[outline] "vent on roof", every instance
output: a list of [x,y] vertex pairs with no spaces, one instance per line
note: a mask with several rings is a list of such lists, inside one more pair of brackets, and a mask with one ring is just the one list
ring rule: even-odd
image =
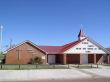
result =
[[34,53],[34,50],[30,48],[31,49],[27,49],[28,52],[33,53]]
[[31,51],[34,50],[30,48],[26,50]]
[[38,53],[31,53],[35,55]]

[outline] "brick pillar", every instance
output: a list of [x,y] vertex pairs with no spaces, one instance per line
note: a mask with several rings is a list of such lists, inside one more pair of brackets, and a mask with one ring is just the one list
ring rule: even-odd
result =
[[96,64],[96,54],[94,54],[94,64]]
[[67,64],[66,59],[66,54],[64,54],[63,59],[63,64]]

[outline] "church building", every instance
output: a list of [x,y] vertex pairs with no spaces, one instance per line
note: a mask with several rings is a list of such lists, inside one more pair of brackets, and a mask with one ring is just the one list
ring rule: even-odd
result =
[[86,36],[82,29],[80,29],[80,31],[78,35],[78,40],[71,42],[61,46],[43,46],[37,45],[33,43],[30,41],[25,41],[19,44],[14,47],[7,50],[5,62],[7,63],[5,64],[29,64],[30,60],[36,57],[40,57],[42,60],[44,65],[45,64],[85,64],[92,63],[97,64],[95,63],[102,64],[104,60],[104,56],[107,56],[105,55],[110,54],[110,52],[105,49],[105,48],[95,41],[90,38]]

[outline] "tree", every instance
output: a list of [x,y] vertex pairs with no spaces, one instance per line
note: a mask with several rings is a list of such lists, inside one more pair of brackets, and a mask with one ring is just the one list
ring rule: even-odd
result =
[[0,64],[3,64],[5,61],[5,56],[2,51],[1,53],[0,51]]

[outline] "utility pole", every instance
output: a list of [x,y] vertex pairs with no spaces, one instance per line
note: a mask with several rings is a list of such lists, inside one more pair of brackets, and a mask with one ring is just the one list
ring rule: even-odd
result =
[[12,48],[13,47],[12,43],[12,39],[10,39],[9,48]]
[[2,51],[2,36],[3,26],[1,24],[0,29],[0,54]]

